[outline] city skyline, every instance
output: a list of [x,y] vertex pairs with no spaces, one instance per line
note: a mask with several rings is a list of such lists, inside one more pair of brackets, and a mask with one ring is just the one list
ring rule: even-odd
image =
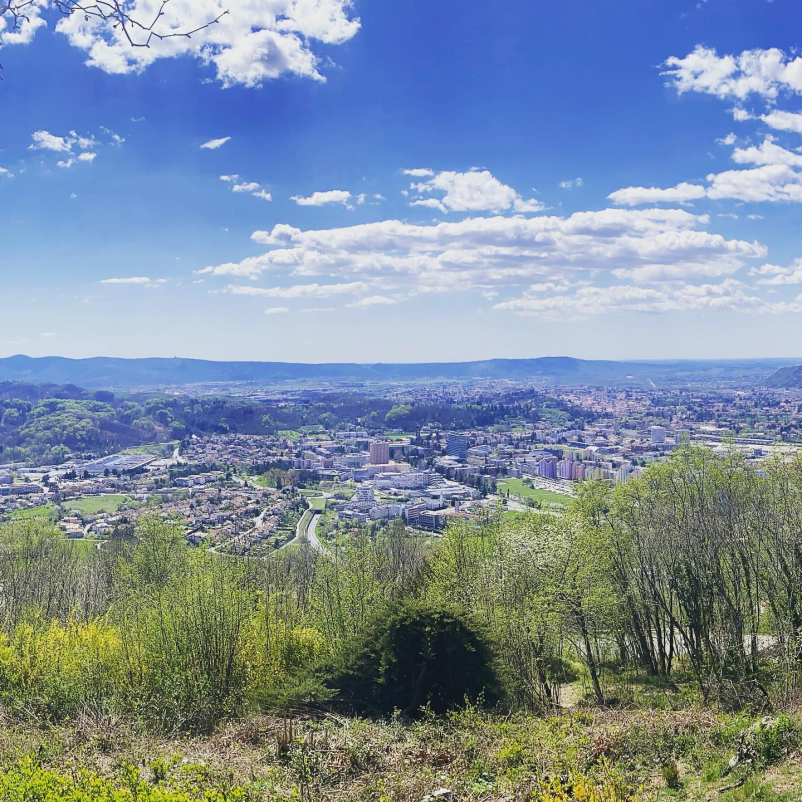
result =
[[[7,215],[0,265],[6,303],[0,327],[0,355],[161,356],[300,362],[434,362],[563,354],[592,359],[788,357],[802,316],[802,252],[795,236],[802,193],[802,59],[794,54],[802,11],[788,0],[709,2],[660,7],[628,2],[603,12],[578,2],[547,9],[516,2],[492,14],[478,0],[461,5],[459,16],[417,1],[398,9],[344,0],[311,3],[247,2],[189,42],[170,40],[131,51],[76,17],[59,23],[38,4],[19,32],[0,27],[1,100],[6,122],[0,148],[0,197]],[[168,12],[189,29],[213,20],[225,7],[216,1],[176,2]]]

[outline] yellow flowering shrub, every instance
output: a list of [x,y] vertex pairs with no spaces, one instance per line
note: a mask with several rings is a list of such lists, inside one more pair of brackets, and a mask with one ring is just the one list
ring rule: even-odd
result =
[[603,764],[603,772],[601,778],[593,778],[574,772],[566,776],[549,778],[543,781],[532,802],[639,802],[639,797],[636,789],[616,772]]
[[0,699],[11,709],[30,709],[56,718],[71,715],[80,705],[110,699],[121,678],[123,666],[119,631],[102,618],[83,622],[72,618],[63,623],[55,620],[48,622],[35,621],[19,624],[10,635],[0,633]]
[[239,788],[225,791],[213,789],[203,791],[159,785],[152,785],[141,780],[137,771],[131,767],[126,768],[121,779],[116,783],[83,769],[74,772],[69,776],[41,768],[30,759],[26,759],[7,771],[0,772],[0,798],[5,802],[245,802],[247,795]]

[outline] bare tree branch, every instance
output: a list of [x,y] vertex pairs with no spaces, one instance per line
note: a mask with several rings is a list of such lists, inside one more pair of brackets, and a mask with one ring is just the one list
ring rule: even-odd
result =
[[[162,0],[159,10],[151,20],[145,21],[135,19],[126,11],[122,0],[53,0],[54,8],[62,15],[67,17],[76,14],[83,14],[86,20],[96,19],[106,23],[114,30],[118,29],[132,48],[150,47],[153,40],[161,41],[171,38],[190,38],[195,34],[218,23],[229,14],[229,10],[224,11],[215,18],[191,30],[159,30],[158,25],[170,0]],[[0,19],[11,20],[6,32],[20,31],[24,22],[31,22],[27,12],[36,0],[0,0]]]

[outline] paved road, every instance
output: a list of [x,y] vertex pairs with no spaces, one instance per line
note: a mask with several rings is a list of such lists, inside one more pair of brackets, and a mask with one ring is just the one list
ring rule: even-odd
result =
[[320,513],[316,513],[311,516],[306,525],[303,524],[304,516],[302,516],[296,528],[296,534],[294,538],[277,549],[279,550],[286,548],[294,544],[306,544],[317,551],[323,551],[323,546],[316,535],[316,527],[321,515]]

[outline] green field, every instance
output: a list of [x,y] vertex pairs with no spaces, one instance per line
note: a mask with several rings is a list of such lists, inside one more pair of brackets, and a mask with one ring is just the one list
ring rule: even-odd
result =
[[128,496],[117,494],[110,495],[83,497],[79,499],[64,502],[62,506],[69,511],[75,511],[80,515],[95,515],[102,512],[111,513],[116,513],[123,504],[132,501]]
[[506,496],[508,489],[511,497],[516,496],[523,499],[530,498],[538,502],[555,503],[565,505],[570,501],[571,497],[563,494],[556,493],[551,491],[528,487],[524,485],[523,480],[516,478],[511,478],[497,484],[499,495]]
[[308,499],[311,511],[321,512],[326,509],[326,498],[322,496],[316,496]]
[[16,510],[10,514],[11,520],[25,520],[40,519],[44,518],[53,519],[55,514],[55,506],[48,502],[47,504],[26,509]]
[[300,439],[301,435],[299,431],[293,430],[278,430],[278,436],[285,439],[290,440],[295,440]]

